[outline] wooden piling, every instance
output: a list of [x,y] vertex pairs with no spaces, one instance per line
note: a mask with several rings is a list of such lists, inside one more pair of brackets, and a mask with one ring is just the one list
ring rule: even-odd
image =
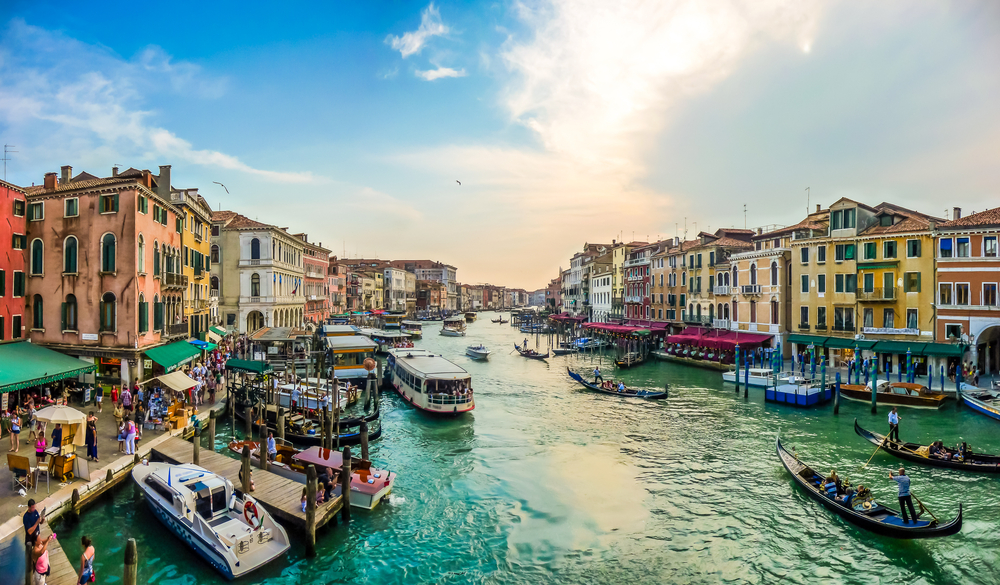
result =
[[841,380],[841,376],[839,372],[837,372],[835,377],[834,402],[834,415],[839,414],[840,390]]
[[195,465],[200,465],[200,428],[196,427],[192,439],[193,450],[192,453],[192,463]]
[[253,425],[252,410],[250,406],[246,406],[244,409],[245,419],[245,431],[244,440],[252,440],[252,431]]
[[334,424],[333,428],[335,435],[335,448],[339,449],[340,445],[339,443],[340,429],[339,421],[340,417],[340,392],[338,379],[335,376],[333,380],[334,394]]
[[137,585],[137,550],[135,538],[129,538],[124,553],[124,566],[123,585]]
[[33,546],[31,542],[25,542],[25,585],[32,584],[33,580],[34,571]]
[[267,449],[267,436],[263,433],[258,444],[258,465],[261,470],[265,471],[269,471],[269,463]]
[[349,446],[344,446],[342,455],[343,459],[340,477],[342,492],[343,504],[341,512],[342,520],[346,522],[350,521],[350,494],[351,472],[351,454]]
[[78,489],[74,489],[71,496],[71,517],[78,518],[80,510],[80,495]]
[[279,440],[280,438],[283,444],[285,435],[285,412],[283,408],[279,407],[277,411],[277,416],[276,418],[277,422],[276,426]]
[[369,460],[369,436],[368,423],[364,420],[360,425],[360,431],[361,458],[364,460]]
[[216,434],[216,410],[210,410],[209,415],[208,427],[209,441],[209,450],[214,452],[214,441]]
[[329,439],[327,422],[328,414],[326,408],[320,408],[320,423],[321,443],[322,447],[326,448]]
[[316,536],[315,532],[316,516],[317,486],[317,473],[314,465],[309,464],[307,468],[306,497],[307,498],[305,514],[306,544],[306,557],[314,557],[316,554]]
[[250,449],[248,445],[244,444],[241,456],[242,464],[242,490],[244,493],[248,493],[252,492],[250,478]]
[[109,484],[113,482],[113,473],[112,469],[109,468],[107,471],[106,478],[106,483]]

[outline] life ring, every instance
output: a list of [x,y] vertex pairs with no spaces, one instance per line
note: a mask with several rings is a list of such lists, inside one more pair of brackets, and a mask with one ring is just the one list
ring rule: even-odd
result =
[[255,531],[259,529],[261,525],[260,521],[259,512],[255,503],[249,500],[244,503],[244,516],[247,521]]

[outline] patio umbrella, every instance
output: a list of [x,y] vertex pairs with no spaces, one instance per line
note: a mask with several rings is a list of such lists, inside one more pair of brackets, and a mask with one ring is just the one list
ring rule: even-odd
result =
[[36,412],[36,419],[55,425],[60,423],[64,428],[64,437],[69,437],[72,433],[72,441],[75,446],[81,446],[85,445],[85,435],[83,428],[86,422],[86,415],[83,413],[73,408],[60,405],[48,406]]

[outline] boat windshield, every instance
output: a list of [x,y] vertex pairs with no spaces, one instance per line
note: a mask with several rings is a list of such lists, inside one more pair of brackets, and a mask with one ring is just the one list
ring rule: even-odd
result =
[[226,498],[226,489],[223,487],[217,487],[209,493],[208,490],[200,490],[197,495],[195,502],[196,512],[206,520],[211,520],[216,513],[224,511],[228,508]]

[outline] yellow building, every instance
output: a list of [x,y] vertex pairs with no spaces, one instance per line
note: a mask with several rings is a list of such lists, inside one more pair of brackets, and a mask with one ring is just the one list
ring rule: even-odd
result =
[[[687,253],[687,305],[684,321],[689,324],[729,329],[731,320],[737,322],[736,316],[731,314],[729,305],[732,301],[728,287],[719,290],[715,287],[721,282],[728,282],[731,255],[752,249],[750,241],[753,230],[721,228],[713,234],[702,232],[698,235],[699,244],[689,249]],[[722,293],[716,298],[716,290]]]
[[[212,211],[206,200],[199,194],[197,189],[171,189],[171,203],[179,210],[178,230],[181,234],[181,263],[188,282],[183,301],[183,317],[188,326],[188,332],[191,337],[198,337],[210,327],[210,268],[213,261],[213,253],[210,235]],[[218,258],[218,249],[214,255]]]
[[647,245],[647,242],[632,242],[627,244],[623,242],[618,243],[613,240],[611,248],[612,264],[612,299],[610,316],[614,318],[622,318],[624,315],[624,304],[625,286],[624,267],[625,263],[628,259],[630,253],[634,248]]

